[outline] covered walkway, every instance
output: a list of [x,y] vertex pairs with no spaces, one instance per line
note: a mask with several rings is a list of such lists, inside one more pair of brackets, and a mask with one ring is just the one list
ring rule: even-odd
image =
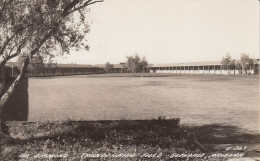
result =
[[[221,65],[221,62],[219,61],[208,61],[206,62],[197,62],[179,63],[160,64],[155,65],[150,68],[150,73],[167,73],[186,74],[239,74],[239,70],[235,69],[236,70],[224,70]],[[254,73],[253,70],[250,70],[249,73],[252,74]]]

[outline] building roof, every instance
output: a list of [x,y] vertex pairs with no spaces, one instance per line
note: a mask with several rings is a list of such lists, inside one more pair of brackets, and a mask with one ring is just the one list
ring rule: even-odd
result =
[[176,63],[172,63],[158,64],[151,66],[154,67],[167,67],[182,66],[196,66],[211,65],[221,65],[221,61],[204,61],[202,62],[192,62]]
[[[70,68],[87,68],[85,67],[90,68],[94,68],[96,67],[92,65],[82,64],[56,64],[58,65],[54,64],[44,64],[45,67],[55,67]],[[18,62],[8,62],[7,61],[6,66],[12,67],[16,67],[18,66]]]
[[[119,69],[124,68],[124,64],[109,64],[112,65],[112,68],[118,68]],[[98,64],[94,65],[94,66],[102,68],[105,68],[106,66],[106,64]]]
[[[81,64],[57,64],[57,67],[70,68],[84,68],[89,67],[87,68],[91,67],[93,68],[96,66]],[[52,67],[56,65],[51,65]]]
[[[221,65],[221,61],[203,61],[201,62],[193,62],[175,63],[170,63],[158,64],[154,65],[152,64],[148,64],[148,67],[166,67],[183,66],[192,66],[215,65]],[[106,66],[106,64],[86,65],[88,64],[57,64],[57,67],[68,68],[94,68],[98,67],[101,68],[105,68]],[[114,66],[111,68],[115,68],[120,69],[126,67],[126,65],[125,63],[121,63],[119,64],[110,64]],[[7,66],[11,67],[18,66],[18,63],[16,62],[7,62],[6,65]],[[49,66],[50,67],[55,67],[55,65],[53,64]],[[256,63],[259,63],[259,58],[257,62],[256,60]],[[46,67],[48,67],[48,66],[49,65],[45,64]]]
[[147,67],[149,68],[155,65],[153,64],[148,64]]

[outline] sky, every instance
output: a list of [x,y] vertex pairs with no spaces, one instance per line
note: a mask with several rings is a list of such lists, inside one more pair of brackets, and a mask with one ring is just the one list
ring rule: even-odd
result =
[[71,51],[72,54],[65,59],[59,60],[58,63],[97,64],[103,64],[107,62],[116,64],[126,61],[126,56],[135,55],[136,53],[141,56],[145,56],[149,63],[157,64],[164,63],[175,63],[205,61],[215,61],[219,60],[228,53],[235,59],[239,59],[241,53],[247,53],[254,58],[259,58],[259,0],[104,0],[104,2],[95,4],[90,7],[90,12],[87,16],[90,23],[90,33],[86,34],[91,51]]

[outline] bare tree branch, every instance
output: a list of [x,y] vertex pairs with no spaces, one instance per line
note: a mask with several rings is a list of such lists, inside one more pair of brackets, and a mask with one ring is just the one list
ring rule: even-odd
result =
[[[27,39],[25,38],[20,42],[20,45],[18,45],[19,43],[17,45],[14,45],[12,48],[9,52],[8,54],[6,54],[6,57],[10,56],[12,54],[13,50],[17,47],[17,51],[16,52],[17,53],[18,50],[20,54],[21,49],[23,46],[26,43]],[[17,46],[18,46],[18,47]]]
[[21,50],[24,45],[26,42],[26,40],[22,41],[22,42],[18,47],[16,53],[13,54],[8,56],[7,55],[7,59],[6,57],[7,61],[17,56],[21,53]]
[[31,51],[30,54],[31,59],[33,56],[45,42],[52,34],[52,32],[55,30],[53,29],[48,32],[47,33],[39,42]]
[[89,0],[86,2],[81,6],[74,9],[66,14],[66,16],[74,12],[86,7],[87,6],[91,5],[96,3],[103,2],[103,0],[100,0],[92,2],[92,0]]
[[99,0],[101,1],[97,1],[87,4],[90,5],[97,3],[105,1],[103,0]]
[[0,51],[0,55],[3,55],[3,53],[6,47],[10,42],[16,35],[16,33],[14,34],[9,38],[5,41],[4,45],[2,46]]
[[[11,49],[9,53],[6,55],[11,55],[11,54],[13,51],[17,46],[15,44]],[[4,55],[3,57],[5,58]]]
[[[75,11],[80,9],[83,8],[89,4],[87,3],[89,3],[93,0],[89,0],[87,1],[81,6],[76,8],[69,12],[67,13],[69,14],[75,12]],[[74,5],[74,7],[75,7],[75,6]]]
[[68,15],[69,10],[73,8],[73,6],[74,8],[76,4],[79,3],[79,0],[74,0],[74,1],[67,5],[64,10],[62,16],[65,17]]
[[[24,44],[25,44],[26,40],[24,40],[18,47],[16,53],[15,53],[11,55],[6,56],[6,57],[2,55],[3,59],[1,63],[0,64],[0,68],[3,68],[7,62],[9,60],[19,55]],[[17,46],[15,46],[10,50],[12,50]],[[10,51],[9,55],[11,53]]]

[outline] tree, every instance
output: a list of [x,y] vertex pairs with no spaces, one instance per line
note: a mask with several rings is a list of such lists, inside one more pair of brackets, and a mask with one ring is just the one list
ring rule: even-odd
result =
[[[89,32],[89,26],[85,18],[85,14],[89,11],[87,7],[98,2],[103,2],[103,0],[21,0],[17,1],[13,0],[2,0],[0,3],[0,57],[0,77],[3,76],[3,69],[7,61],[15,57],[20,56],[22,61],[21,71],[19,75],[8,89],[3,95],[0,100],[0,113],[22,79],[25,74],[30,61],[37,58],[40,54],[44,54],[44,58],[49,59],[59,56],[63,56],[70,53],[70,49],[80,49],[78,48],[90,49],[86,43],[85,35]],[[0,82],[2,87],[4,83],[4,78],[1,77]],[[79,16],[79,20],[74,18]]]
[[141,62],[139,64],[141,72],[145,72],[145,70],[146,70],[148,66],[148,62],[146,58],[146,57],[143,56]]
[[235,63],[235,67],[239,72],[239,74],[242,74],[243,73],[242,69],[242,65],[240,60],[236,60]]
[[135,56],[127,56],[127,65],[128,71],[132,73],[134,76],[134,73],[136,73],[138,69],[138,67],[140,60],[140,58],[137,53]]
[[146,57],[142,57],[142,59],[139,58],[141,57],[137,54],[134,55],[136,56],[127,56],[127,65],[128,71],[132,73],[134,76],[134,73],[141,72],[145,72],[145,68],[146,69],[148,65],[148,60],[147,62]]
[[105,72],[108,73],[110,72],[111,68],[113,68],[113,64],[110,64],[110,62],[107,62],[105,66]]
[[230,63],[229,68],[230,71],[229,72],[233,71],[235,75],[236,65],[236,60],[232,59]]
[[28,66],[29,71],[34,75],[32,76],[37,76],[37,75],[44,67],[44,61],[43,57],[39,55],[39,56],[32,60],[31,61],[29,65]]
[[223,69],[226,70],[227,70],[228,74],[230,74],[230,70],[234,69],[232,70],[234,70],[235,64],[235,60],[232,60],[231,55],[230,57],[230,53],[227,53],[225,57],[222,58],[221,64]]
[[242,53],[240,57],[240,59],[237,65],[239,67],[241,67],[242,73],[247,74],[247,71],[253,69],[254,65],[254,60],[251,58],[250,57],[248,54],[244,53]]

